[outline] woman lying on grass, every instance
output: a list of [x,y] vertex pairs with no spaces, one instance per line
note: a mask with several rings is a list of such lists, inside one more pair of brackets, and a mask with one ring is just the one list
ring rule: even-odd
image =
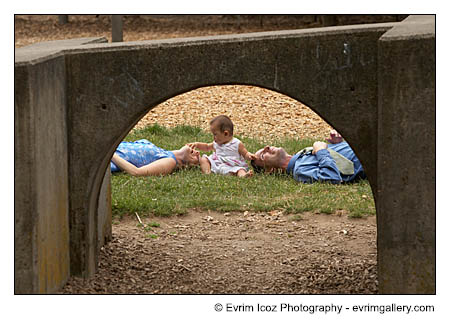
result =
[[169,174],[175,170],[181,168],[195,165],[199,165],[199,152],[187,146],[184,146],[178,150],[168,151],[157,146],[147,140],[144,139],[133,142],[121,142],[117,148],[111,160],[111,171],[114,172],[124,171],[133,176],[152,176],[165,175]]

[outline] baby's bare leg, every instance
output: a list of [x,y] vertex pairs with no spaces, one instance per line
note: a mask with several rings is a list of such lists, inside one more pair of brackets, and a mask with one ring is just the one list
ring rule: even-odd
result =
[[252,170],[246,171],[243,169],[241,169],[237,171],[236,175],[239,177],[251,177],[253,175],[253,171]]
[[211,172],[211,166],[210,162],[208,158],[204,156],[200,158],[200,165],[202,173],[206,174],[210,174]]

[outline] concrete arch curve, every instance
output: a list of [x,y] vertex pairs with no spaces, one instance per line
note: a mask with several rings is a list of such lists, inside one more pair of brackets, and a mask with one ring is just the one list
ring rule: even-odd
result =
[[[119,142],[146,112],[148,107],[190,90],[209,85],[240,84],[258,86],[279,92],[306,103],[338,129],[355,149],[365,167],[371,183],[376,184],[377,85],[373,78],[377,72],[377,40],[391,25],[382,24],[367,28],[335,28],[323,33],[304,31],[265,33],[209,38],[149,42],[124,46],[106,45],[93,45],[89,50],[68,52],[65,57],[68,80],[67,87],[69,120],[73,123],[69,132],[69,146],[73,153],[69,156],[71,192],[77,192],[82,188],[87,188],[88,205],[82,197],[71,197],[72,210],[77,216],[71,216],[72,227],[77,227],[76,221],[87,215],[86,223],[95,218],[97,195],[101,185],[103,170]],[[84,263],[75,256],[80,248],[71,244],[71,272],[84,274],[77,266]],[[95,258],[88,258],[90,264],[96,264]],[[71,238],[74,243],[80,238]]]
[[[434,291],[434,276],[433,223],[427,225],[419,240],[414,233],[403,233],[400,239],[390,223],[393,209],[404,208],[409,201],[394,191],[411,181],[415,166],[409,178],[391,180],[391,171],[380,168],[395,148],[391,142],[399,143],[411,130],[410,120],[426,130],[429,139],[434,141],[434,130],[416,120],[416,112],[407,114],[409,101],[405,102],[403,82],[422,95],[415,99],[425,103],[422,109],[434,109],[434,17],[418,16],[396,23],[320,28],[314,29],[140,42],[106,44],[101,40],[81,40],[25,49],[16,54],[16,90],[15,117],[18,128],[23,131],[27,122],[36,125],[58,125],[62,138],[57,147],[40,151],[41,156],[62,154],[62,164],[47,172],[68,182],[53,184],[53,190],[63,194],[67,198],[40,197],[39,192],[43,190],[39,181],[34,181],[30,190],[24,180],[18,180],[16,205],[28,200],[25,191],[32,195],[31,203],[16,211],[16,237],[26,233],[29,219],[33,219],[30,228],[39,235],[39,224],[57,217],[66,230],[70,229],[70,239],[63,235],[53,235],[55,241],[43,246],[30,239],[28,243],[21,243],[16,272],[27,280],[26,284],[16,283],[16,290],[52,291],[62,284],[69,274],[90,277],[96,270],[99,244],[99,207],[103,198],[105,170],[116,146],[150,108],[177,95],[203,86],[234,84],[259,86],[281,93],[306,104],[340,132],[353,147],[364,166],[376,198],[379,234],[378,239],[380,292]],[[27,134],[40,136],[34,142],[22,133],[19,137],[25,141],[16,145],[16,167],[28,160],[27,144],[37,153],[40,143],[52,136],[43,130],[31,129]],[[33,208],[42,201],[52,203],[59,212],[42,213],[35,217]],[[420,36],[407,38],[407,46],[420,48],[419,55],[404,51],[403,35],[412,31]],[[54,253],[65,256],[58,269],[50,269],[49,249]],[[36,120],[32,112],[21,115],[28,107],[45,112],[46,118]],[[425,75],[431,86],[416,83],[410,73]],[[398,270],[391,259],[398,256],[410,263]],[[413,64],[414,70],[405,75],[401,59],[409,55],[408,70]],[[434,170],[432,160],[420,162],[434,179]],[[419,261],[419,250],[431,252],[426,261]],[[398,114],[389,100],[389,96],[404,109]],[[69,250],[53,247],[58,241],[70,246]],[[413,153],[407,150],[400,160],[406,162]],[[411,252],[406,245],[412,241],[419,248]],[[398,133],[390,126],[403,121]],[[28,252],[28,247],[37,245],[37,252]],[[402,168],[400,162],[393,167],[393,172]],[[50,283],[56,272],[61,279]],[[393,80],[389,68],[397,71]],[[35,171],[43,163],[37,160]],[[414,229],[423,223],[415,221]],[[398,199],[390,202],[391,194]],[[417,275],[417,268],[424,269]],[[32,169],[28,175],[34,176]]]

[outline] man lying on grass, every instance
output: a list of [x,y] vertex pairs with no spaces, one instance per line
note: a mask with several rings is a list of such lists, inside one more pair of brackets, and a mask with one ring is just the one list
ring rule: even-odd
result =
[[336,183],[350,182],[365,178],[366,176],[360,162],[351,148],[336,131],[332,131],[328,140],[330,145],[324,142],[315,142],[312,147],[306,148],[294,155],[289,155],[283,148],[279,147],[266,146],[255,153],[256,159],[251,162],[255,172],[260,172],[264,171],[269,172],[279,169],[293,176],[295,180],[306,183],[311,183],[316,181]]

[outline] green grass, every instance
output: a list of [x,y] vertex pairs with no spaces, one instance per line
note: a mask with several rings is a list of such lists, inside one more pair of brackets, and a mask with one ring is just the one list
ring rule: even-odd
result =
[[[317,212],[330,214],[340,210],[348,211],[350,217],[363,217],[376,214],[372,193],[368,181],[362,181],[354,184],[336,185],[322,183],[306,184],[298,183],[289,176],[283,174],[275,175],[257,174],[250,178],[241,178],[226,176],[202,174],[199,167],[177,171],[166,177],[132,177],[123,173],[112,175],[112,210],[115,217],[137,212],[140,216],[166,216],[185,213],[192,208],[221,211],[242,211],[247,210],[260,211],[283,210],[288,213]],[[212,136],[199,128],[187,126],[180,126],[170,129],[156,125],[132,132],[124,140],[131,141],[145,138],[157,145],[169,150],[178,149],[186,143],[196,141],[211,142]],[[316,139],[297,139],[288,138],[269,144],[284,147],[289,153],[294,153],[306,146],[310,146]],[[254,152],[266,144],[254,139],[239,137],[250,151]]]

